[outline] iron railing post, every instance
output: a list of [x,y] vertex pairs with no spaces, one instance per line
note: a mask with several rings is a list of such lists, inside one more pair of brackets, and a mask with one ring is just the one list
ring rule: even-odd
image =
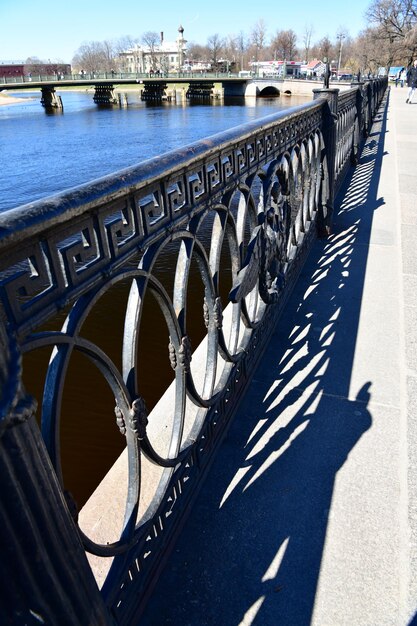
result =
[[351,83],[351,87],[356,90],[356,101],[357,117],[359,133],[360,136],[364,136],[364,127],[363,110],[362,112],[364,96],[363,95],[364,83],[365,82],[361,81]]
[[327,163],[328,181],[326,196],[322,199],[321,208],[317,223],[318,235],[322,237],[330,234],[333,214],[335,190],[335,174],[336,152],[336,127],[338,108],[338,99],[339,89],[335,88],[313,89],[314,99],[323,98],[327,100],[328,106],[324,107],[323,112],[323,137],[325,148],[325,162]]
[[369,135],[372,123],[373,115],[373,102],[372,104],[373,94],[372,85],[370,81],[365,85],[366,95],[367,93],[366,101],[365,105],[367,109],[366,114],[366,123],[365,134],[366,138]]
[[358,161],[359,146],[361,142],[361,138],[365,136],[364,130],[363,107],[363,99],[364,101],[363,90],[364,85],[363,81],[351,82],[351,88],[356,90],[356,121],[355,126],[354,139],[352,147],[352,151],[351,160],[352,165],[356,165]]
[[0,543],[2,583],[0,587],[0,623],[5,624],[56,624],[61,626],[100,625],[110,625],[108,613],[90,568],[75,525],[66,506],[65,497],[60,488],[35,419],[36,402],[25,393],[21,381],[21,365],[18,350],[11,337],[7,337],[4,324],[0,324],[0,522],[1,528]]

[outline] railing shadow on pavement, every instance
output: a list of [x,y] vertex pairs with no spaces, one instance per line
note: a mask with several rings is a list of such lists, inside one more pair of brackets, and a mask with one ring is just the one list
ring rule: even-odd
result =
[[357,166],[338,194],[333,234],[326,240],[318,240],[312,250],[286,309],[269,343],[269,347],[218,456],[173,554],[140,621],[143,626],[170,624],[189,626],[212,624],[250,624],[274,626],[278,623],[304,626],[311,622],[336,476],[363,434],[373,426],[368,406],[372,391],[372,380],[365,381],[360,389],[350,391],[350,385],[373,214],[385,202],[377,193],[383,153],[387,111],[385,106],[377,115]]

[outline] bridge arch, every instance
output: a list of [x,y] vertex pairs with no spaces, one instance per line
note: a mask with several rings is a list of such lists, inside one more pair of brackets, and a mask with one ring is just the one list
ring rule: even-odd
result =
[[257,93],[257,97],[276,97],[280,96],[280,91],[276,86],[272,85],[268,85],[262,89],[260,89],[258,95]]
[[257,97],[277,97],[281,95],[282,91],[282,81],[263,79],[261,80],[252,80],[248,81],[246,87],[245,92],[245,96]]

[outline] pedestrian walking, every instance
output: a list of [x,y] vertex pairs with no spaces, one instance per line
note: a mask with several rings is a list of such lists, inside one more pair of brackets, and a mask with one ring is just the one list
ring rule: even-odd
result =
[[410,68],[407,73],[407,84],[409,89],[406,101],[406,103],[412,103],[413,96],[417,87],[417,59],[415,59],[412,66]]

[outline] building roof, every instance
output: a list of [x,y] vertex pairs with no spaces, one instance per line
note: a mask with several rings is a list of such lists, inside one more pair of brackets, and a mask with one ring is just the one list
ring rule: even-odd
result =
[[[173,42],[163,41],[162,44],[155,45],[153,51],[150,46],[137,44],[136,46],[125,51],[121,54],[132,54],[142,52],[145,54],[151,54],[151,51],[155,54],[163,54],[174,53],[178,52],[178,42]],[[185,48],[184,41],[181,47],[183,51]]]
[[306,69],[310,69],[314,70],[316,67],[321,65],[322,63],[324,66],[324,62],[321,60],[317,59],[313,59],[307,64],[305,66]]

